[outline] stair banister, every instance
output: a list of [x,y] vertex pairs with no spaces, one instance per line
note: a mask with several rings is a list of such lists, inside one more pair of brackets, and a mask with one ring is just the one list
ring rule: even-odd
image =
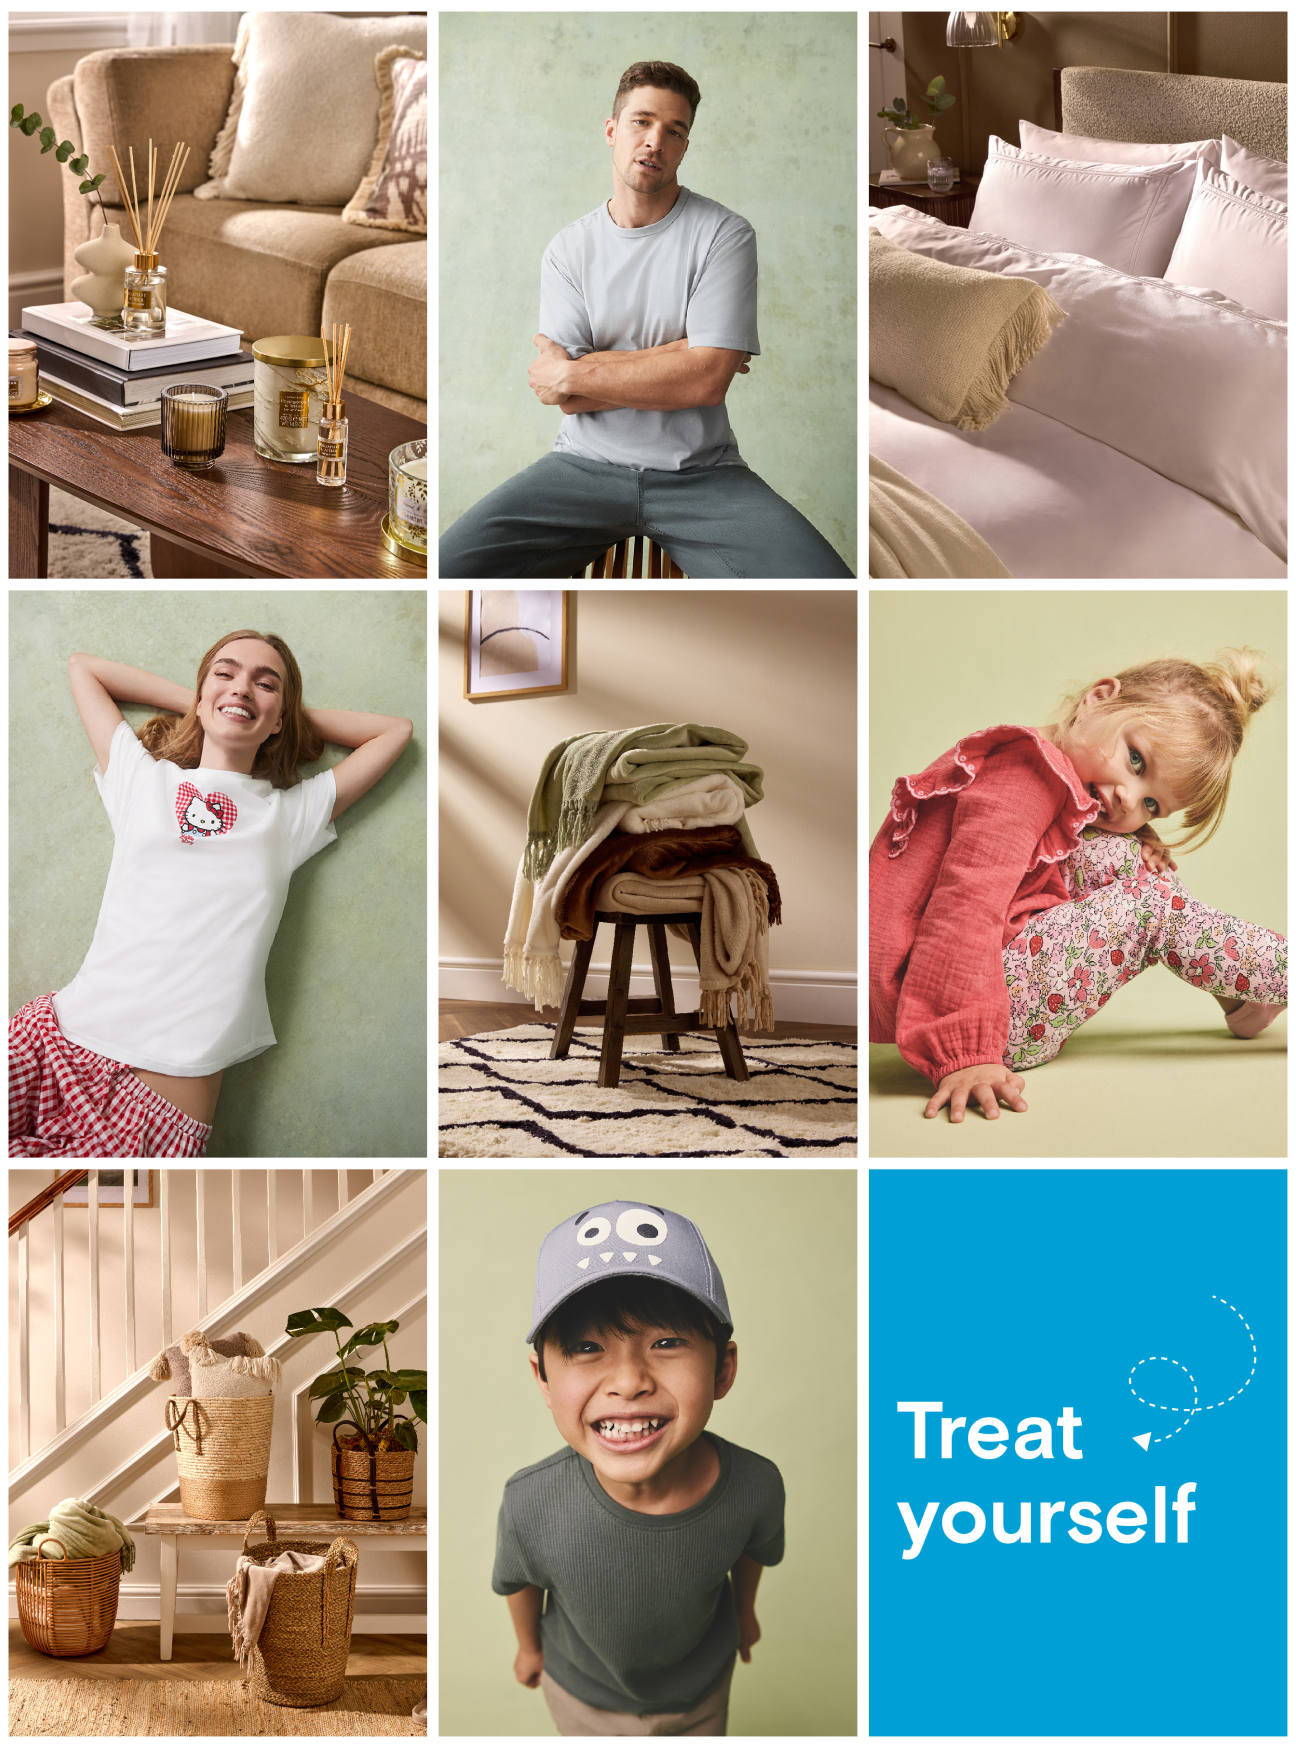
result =
[[239,1292],[243,1285],[243,1233],[241,1199],[241,1173],[232,1169],[232,1247],[233,1291]]
[[126,1334],[126,1364],[128,1375],[136,1369],[135,1285],[134,1264],[134,1241],[133,1218],[136,1169],[132,1167],[122,1171],[123,1189],[123,1250]]
[[65,1190],[74,1186],[86,1173],[78,1168],[59,1174],[52,1183],[46,1186],[22,1208],[9,1217],[8,1234],[11,1238],[18,1232],[22,1224],[33,1218],[51,1204],[58,1202]]
[[66,1425],[65,1364],[66,1360],[65,1333],[64,1274],[64,1199],[61,1191],[53,1202],[55,1277],[55,1406],[56,1436]]
[[205,1184],[206,1174],[203,1170],[195,1168],[195,1179],[197,1250],[198,1308],[199,1323],[204,1323],[208,1310],[207,1285],[206,1217],[205,1212]]
[[89,1265],[90,1271],[91,1319],[91,1403],[97,1403],[101,1397],[99,1229],[99,1170],[93,1169],[88,1174]]
[[160,1191],[161,1271],[163,1348],[171,1347],[173,1339],[171,1269],[171,1248],[169,1214],[170,1171],[159,1169]]
[[267,1173],[267,1226],[268,1266],[272,1266],[278,1259],[277,1226],[277,1173],[270,1169]]
[[20,1460],[31,1454],[29,1375],[29,1247],[30,1225],[25,1221],[19,1229],[19,1329],[20,1355],[20,1419],[19,1432]]

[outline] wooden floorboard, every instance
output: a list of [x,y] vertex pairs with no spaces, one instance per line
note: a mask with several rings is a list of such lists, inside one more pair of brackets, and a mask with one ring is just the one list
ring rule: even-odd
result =
[[[228,1635],[175,1633],[172,1659],[164,1664],[160,1659],[160,1624],[133,1620],[116,1626],[108,1644],[99,1652],[83,1657],[60,1658],[44,1654],[28,1644],[16,1619],[9,1622],[9,1675],[14,1678],[62,1679],[67,1678],[181,1680],[243,1680],[244,1672],[235,1659]],[[426,1675],[426,1636],[406,1634],[353,1634],[346,1670],[347,1678]]]
[[[538,1021],[557,1024],[559,1012],[557,1008],[546,1008],[539,1012],[529,1003],[493,1003],[463,1000],[443,999],[439,1001],[439,1040],[443,1042]],[[812,1022],[776,1021],[773,1038],[811,1038],[852,1044],[857,1042],[857,1028]],[[756,1042],[772,1039],[769,1033],[741,1033]]]

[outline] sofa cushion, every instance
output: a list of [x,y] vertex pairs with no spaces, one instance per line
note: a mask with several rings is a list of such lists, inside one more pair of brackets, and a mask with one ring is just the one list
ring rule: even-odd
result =
[[238,67],[228,117],[216,141],[209,165],[211,180],[196,190],[200,199],[226,198],[340,206],[350,199],[367,172],[378,135],[379,93],[374,70],[375,55],[385,47],[403,45],[426,52],[426,18],[410,15],[359,17],[273,11],[244,14],[234,56]]
[[314,208],[231,201],[199,202],[192,196],[177,196],[171,207],[164,236],[163,262],[168,268],[168,300],[182,310],[240,327],[249,341],[275,334],[314,334],[319,332],[327,278],[337,264],[356,252],[383,254],[404,243],[402,235],[343,224],[338,208]]
[[323,319],[330,332],[332,323],[350,322],[353,331],[348,356],[347,374],[425,401],[427,390],[427,246],[422,240],[350,255],[329,274],[324,298]]
[[377,55],[374,67],[381,96],[379,136],[368,173],[342,213],[345,221],[366,226],[427,234],[427,142],[428,118],[426,57],[412,57],[404,49],[388,48]]

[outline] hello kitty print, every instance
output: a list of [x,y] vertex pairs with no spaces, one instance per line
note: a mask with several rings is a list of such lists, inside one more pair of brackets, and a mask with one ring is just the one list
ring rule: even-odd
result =
[[237,818],[237,808],[230,797],[221,792],[213,792],[205,796],[190,782],[184,781],[178,787],[176,809],[182,843],[192,845],[197,839],[208,839],[222,835],[232,828]]

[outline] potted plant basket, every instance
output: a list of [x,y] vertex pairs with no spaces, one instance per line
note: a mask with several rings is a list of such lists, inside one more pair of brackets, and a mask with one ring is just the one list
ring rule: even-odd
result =
[[[399,1521],[408,1517],[413,1497],[413,1475],[418,1447],[415,1421],[426,1421],[426,1370],[392,1369],[385,1339],[400,1327],[397,1321],[368,1324],[342,1345],[336,1332],[353,1324],[336,1308],[318,1308],[291,1314],[285,1330],[291,1336],[333,1333],[340,1365],[317,1378],[310,1388],[311,1399],[321,1398],[316,1424],[333,1426],[331,1462],[335,1503],[339,1518],[352,1521]],[[349,1355],[382,1344],[386,1366],[370,1372],[350,1362]],[[408,1401],[411,1412],[398,1416],[396,1409]]]

